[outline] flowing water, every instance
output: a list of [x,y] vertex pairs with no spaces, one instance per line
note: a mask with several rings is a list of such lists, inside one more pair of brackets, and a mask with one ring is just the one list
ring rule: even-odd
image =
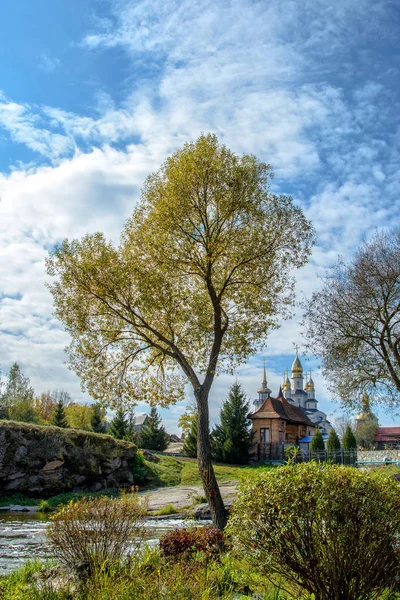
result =
[[[48,545],[45,533],[46,527],[49,522],[47,515],[38,513],[1,513],[0,518],[0,575],[8,573],[20,566],[26,561],[36,559],[45,560],[51,557],[51,551]],[[149,520],[145,523],[147,535],[145,540],[150,544],[156,544],[162,534],[169,530],[186,525],[187,521],[180,519],[165,519],[161,520]],[[195,524],[203,524],[199,520]]]

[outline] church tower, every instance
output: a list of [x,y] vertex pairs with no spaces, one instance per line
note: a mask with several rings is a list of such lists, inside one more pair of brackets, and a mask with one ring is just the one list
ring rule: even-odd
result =
[[264,400],[270,396],[271,392],[267,385],[266,372],[265,361],[264,359],[263,378],[261,387],[258,391],[258,395],[259,395],[258,399],[255,400],[254,403],[256,410],[258,410],[264,401]]
[[303,391],[303,368],[299,358],[298,357],[298,350],[296,347],[296,356],[293,362],[292,367],[291,379],[292,383],[292,392],[295,396],[297,390]]
[[288,376],[288,372],[286,369],[284,376],[282,387],[283,396],[287,399],[289,399],[291,396],[291,387],[290,382]]

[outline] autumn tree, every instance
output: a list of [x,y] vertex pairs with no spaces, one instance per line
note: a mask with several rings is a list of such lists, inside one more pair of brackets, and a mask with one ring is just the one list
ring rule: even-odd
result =
[[227,516],[211,462],[208,397],[216,374],[243,362],[265,344],[267,334],[277,327],[277,317],[287,317],[293,300],[292,269],[304,265],[309,255],[313,237],[312,227],[290,197],[272,193],[269,188],[272,169],[251,155],[237,156],[219,143],[215,135],[203,135],[170,156],[158,171],[149,176],[143,188],[141,199],[125,226],[118,246],[106,240],[101,233],[87,235],[80,240],[64,241],[48,259],[48,273],[55,279],[51,286],[56,313],[73,339],[69,348],[70,363],[91,395],[114,407],[139,400],[165,406],[183,397],[184,382],[190,382],[198,407],[198,465],[215,526],[224,528]]
[[322,359],[324,375],[330,383],[332,392],[336,393],[347,407],[356,408],[363,393],[372,393],[374,401],[396,406],[400,400],[400,229],[375,234],[372,240],[363,244],[349,262],[340,260],[312,297],[305,315],[305,321],[312,351]]
[[68,421],[70,427],[76,428],[88,431],[91,430],[91,418],[93,409],[90,405],[82,403],[76,402],[71,402],[67,404],[69,405],[64,405],[66,417]]

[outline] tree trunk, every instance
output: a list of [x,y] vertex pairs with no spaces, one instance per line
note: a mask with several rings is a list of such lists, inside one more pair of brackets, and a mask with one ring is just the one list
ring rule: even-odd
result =
[[209,425],[208,395],[201,385],[195,392],[198,408],[198,424],[197,447],[197,455],[198,465],[203,484],[205,495],[210,508],[214,527],[223,530],[227,522],[227,513],[219,488],[215,475],[211,460],[211,451]]

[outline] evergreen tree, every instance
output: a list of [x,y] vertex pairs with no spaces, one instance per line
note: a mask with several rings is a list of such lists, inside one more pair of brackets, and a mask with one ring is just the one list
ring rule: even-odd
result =
[[335,430],[331,429],[330,433],[328,438],[327,445],[328,458],[334,462],[340,461],[341,457],[340,451],[341,447],[340,441],[338,436]]
[[350,426],[347,426],[342,442],[343,450],[347,451],[350,450],[355,450],[357,447],[357,442],[354,434]]
[[194,413],[191,418],[191,423],[190,428],[187,432],[185,436],[184,443],[182,448],[182,452],[189,457],[193,458],[197,458],[197,437],[198,421],[198,417],[197,413]]
[[104,420],[103,411],[102,407],[98,403],[92,404],[92,413],[90,421],[92,431],[98,433],[105,433],[107,428]]
[[310,452],[315,455],[316,459],[319,461],[324,459],[323,453],[325,449],[325,446],[322,434],[319,428],[316,428],[312,439],[310,445]]
[[68,428],[68,422],[63,401],[60,398],[56,404],[52,420],[52,425],[63,428]]
[[127,417],[127,430],[125,439],[130,442],[133,443],[138,444],[139,442],[139,436],[136,430],[135,426],[135,422],[136,420],[135,415],[133,411],[131,411]]
[[123,409],[119,409],[116,413],[115,416],[111,422],[109,429],[109,434],[118,439],[122,440],[126,439],[127,434],[128,430],[128,421],[126,417],[126,414]]
[[230,389],[228,396],[224,402],[220,412],[220,424],[215,427],[212,433],[212,450],[214,459],[218,461],[236,464],[245,464],[248,460],[250,451],[252,444],[252,437],[249,426],[249,420],[247,416],[251,407],[239,382],[235,382]]
[[328,439],[327,444],[327,448],[328,452],[335,452],[341,448],[339,437],[334,429],[331,429]]
[[169,443],[169,437],[161,423],[161,419],[155,407],[152,407],[147,421],[140,434],[140,446],[145,449],[162,451],[166,449]]

